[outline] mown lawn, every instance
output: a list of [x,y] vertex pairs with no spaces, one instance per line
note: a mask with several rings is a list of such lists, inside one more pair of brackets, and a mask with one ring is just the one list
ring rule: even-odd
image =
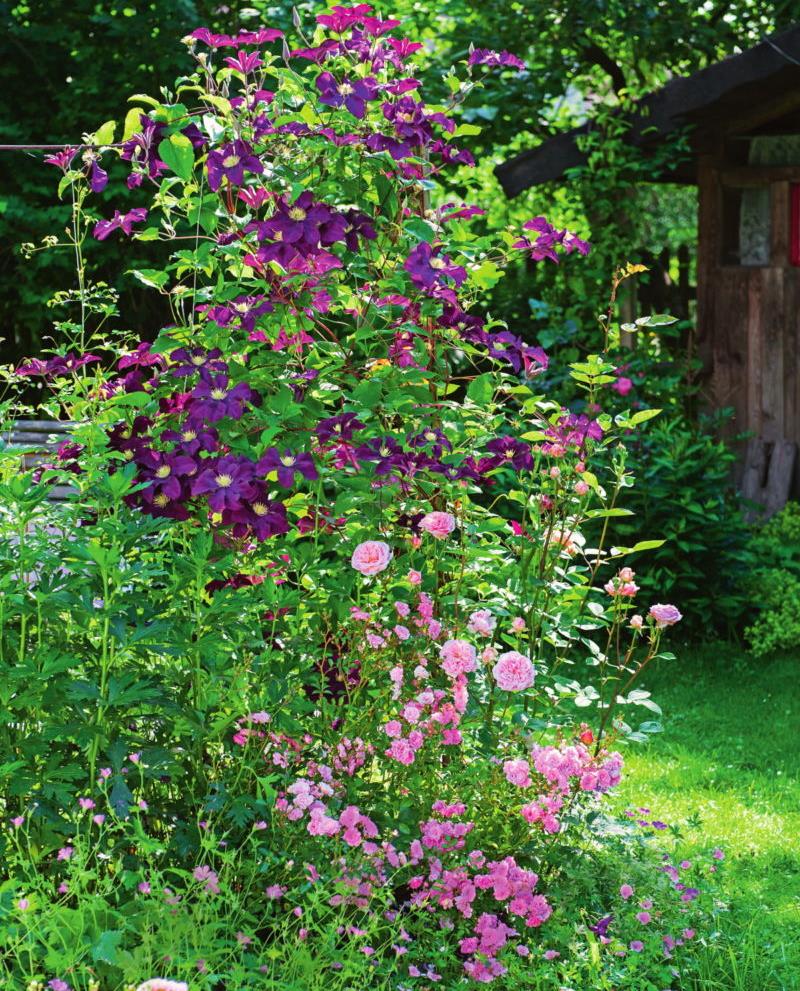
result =
[[664,663],[645,680],[664,711],[664,733],[629,755],[622,797],[631,804],[650,806],[654,814],[669,822],[695,816],[700,827],[687,833],[702,849],[717,844],[725,850],[724,898],[731,911],[722,918],[720,942],[702,956],[703,977],[697,991],[795,991],[800,988],[800,738],[800,658],[783,656],[757,661],[726,643],[700,648],[676,648],[677,662]]

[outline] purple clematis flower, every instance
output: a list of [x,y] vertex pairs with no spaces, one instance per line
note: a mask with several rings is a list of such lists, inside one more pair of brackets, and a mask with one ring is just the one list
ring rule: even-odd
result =
[[467,273],[463,267],[452,264],[448,255],[441,255],[428,242],[420,242],[410,253],[404,265],[414,283],[427,289],[432,288],[438,284],[443,276],[452,279],[458,286],[465,281]]
[[344,240],[348,223],[344,216],[323,203],[314,202],[312,193],[306,190],[291,205],[284,200],[277,201],[275,214],[266,221],[254,221],[245,230],[255,230],[260,241],[272,240],[273,244],[263,245],[257,255],[260,261],[278,260],[282,265],[296,255],[307,256],[317,251],[321,245],[329,245]]
[[356,209],[350,209],[345,212],[346,224],[343,238],[347,248],[354,252],[359,250],[359,237],[366,240],[374,240],[378,236],[371,218],[366,214]]
[[239,510],[244,502],[253,498],[257,493],[255,482],[256,467],[254,463],[245,457],[228,455],[204,463],[204,467],[191,483],[191,495],[206,495],[209,506],[215,512],[221,513],[225,510]]
[[311,481],[318,479],[318,473],[311,455],[307,453],[294,454],[287,450],[282,453],[275,447],[268,449],[257,462],[257,470],[260,475],[265,475],[273,471],[277,472],[278,480],[283,487],[291,487],[296,473]]
[[172,368],[172,374],[177,377],[183,377],[201,372],[203,370],[207,373],[223,373],[229,371],[226,362],[219,360],[223,352],[219,349],[207,350],[197,347],[191,349],[179,348],[171,353],[170,358],[177,366]]
[[614,919],[613,913],[596,920],[598,921],[589,926],[589,930],[602,939],[607,936],[607,932]]
[[30,377],[42,377],[49,378],[70,375],[85,365],[101,360],[98,356],[87,354],[77,356],[71,352],[64,356],[55,356],[46,360],[32,359],[27,363],[19,366],[16,370],[17,376]]
[[263,163],[253,152],[251,147],[241,139],[237,140],[209,153],[207,161],[207,167],[209,186],[211,190],[216,191],[220,188],[223,178],[227,179],[229,186],[243,186],[245,173],[260,174],[264,171]]
[[526,69],[526,63],[508,51],[498,51],[477,48],[470,51],[467,62],[469,66],[476,65],[486,65],[492,67],[511,67],[522,71]]
[[364,429],[365,425],[359,421],[355,413],[346,413],[320,420],[315,430],[318,440],[322,443],[332,440],[337,441],[347,441],[351,440],[356,430]]
[[137,480],[141,482],[149,482],[149,487],[141,491],[141,497],[147,502],[163,508],[170,502],[174,502],[188,495],[186,481],[197,473],[198,465],[192,457],[177,452],[167,453],[148,449],[142,457],[142,470]]
[[513,467],[517,470],[529,470],[533,468],[533,459],[529,445],[510,436],[496,438],[487,444],[487,449],[495,455],[495,466],[505,465]]
[[290,529],[285,506],[279,501],[269,499],[264,489],[256,485],[256,492],[254,496],[238,508],[224,511],[222,521],[224,525],[231,526],[234,537],[245,537],[251,535],[262,541],[274,536],[288,533]]
[[93,157],[90,164],[89,173],[89,182],[92,192],[98,193],[104,190],[108,183],[108,174],[99,164],[98,159]]
[[428,448],[435,458],[441,458],[445,450],[451,453],[452,449],[452,445],[443,432],[437,428],[429,427],[421,433],[413,437],[408,437],[408,442],[411,448]]
[[263,295],[254,295],[250,296],[239,296],[229,302],[213,306],[198,306],[198,312],[204,312],[207,319],[212,321],[221,327],[226,327],[235,322],[245,331],[249,333],[253,331],[257,320],[262,314],[273,312],[274,308],[273,304]]
[[245,403],[257,404],[260,397],[244,382],[240,382],[231,388],[227,374],[218,376],[203,375],[191,394],[195,401],[192,405],[189,418],[192,425],[203,419],[213,423],[227,417],[237,420],[243,416]]
[[331,107],[344,107],[358,119],[363,119],[367,102],[375,99],[377,94],[377,83],[374,77],[368,77],[364,79],[345,78],[339,82],[331,73],[326,71],[316,78],[316,85],[320,93],[320,102]]
[[259,54],[256,52],[249,53],[243,50],[238,50],[235,57],[228,56],[224,59],[224,63],[229,67],[240,72],[245,75],[262,66],[263,62]]
[[98,221],[93,228],[93,236],[98,240],[103,241],[115,230],[119,229],[129,237],[132,233],[133,224],[143,222],[147,217],[149,211],[145,208],[134,208],[126,214],[122,214],[116,209],[112,219]]
[[523,223],[523,230],[535,232],[534,238],[524,236],[513,244],[514,248],[527,250],[534,261],[538,261],[547,258],[558,263],[557,247],[567,254],[577,251],[584,256],[590,252],[590,244],[566,229],[557,229],[547,221],[545,217],[540,216]]
[[219,435],[215,429],[204,429],[187,424],[180,430],[164,430],[160,436],[163,441],[176,444],[178,449],[181,453],[193,456],[200,451],[211,453],[219,450]]

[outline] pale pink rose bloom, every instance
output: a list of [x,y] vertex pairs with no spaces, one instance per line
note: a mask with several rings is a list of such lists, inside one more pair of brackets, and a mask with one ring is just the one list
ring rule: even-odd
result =
[[408,573],[407,578],[410,583],[414,585],[419,585],[422,580],[422,576],[421,572],[412,569]]
[[513,631],[517,633],[521,633],[527,628],[527,624],[524,618],[518,616],[513,619],[511,625]]
[[474,671],[476,666],[476,650],[474,646],[466,641],[456,639],[446,640],[439,651],[443,669],[449,676],[454,677]]
[[358,545],[353,552],[351,559],[351,564],[353,568],[366,576],[376,575],[387,568],[393,556],[393,552],[387,543],[380,541],[366,541]]
[[635,572],[629,567],[624,567],[620,569],[618,575],[619,579],[623,582],[631,582],[635,576]]
[[644,620],[642,616],[637,614],[632,616],[630,622],[630,626],[634,629],[638,630],[642,629],[644,624]]
[[169,980],[162,978],[151,978],[138,986],[136,991],[189,991],[189,986],[186,982]]
[[487,609],[480,609],[475,611],[470,615],[467,627],[468,631],[474,634],[487,637],[491,636],[496,626],[496,619],[492,613]]
[[649,614],[656,622],[656,626],[660,629],[676,624],[682,619],[682,615],[674,605],[668,604],[655,604],[650,607]]
[[445,512],[433,511],[426,514],[419,523],[421,529],[429,533],[437,539],[445,539],[455,528],[456,522],[454,516]]
[[578,480],[574,486],[574,490],[577,495],[582,496],[586,495],[589,491],[589,484],[582,480]]
[[531,687],[535,679],[535,671],[532,660],[516,651],[510,651],[500,655],[493,669],[495,680],[500,688],[507,691],[521,691]]
[[483,649],[481,654],[481,658],[483,662],[487,664],[491,663],[496,660],[497,656],[497,650],[493,647],[489,646]]
[[523,759],[506,760],[503,766],[504,774],[508,782],[522,788],[528,788],[531,784],[529,763]]

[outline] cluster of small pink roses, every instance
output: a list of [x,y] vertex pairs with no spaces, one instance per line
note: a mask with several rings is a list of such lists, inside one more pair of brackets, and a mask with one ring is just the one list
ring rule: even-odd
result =
[[532,779],[530,763],[524,759],[505,760],[502,770],[508,782],[522,789],[534,788],[541,789],[540,794],[521,808],[520,813],[532,825],[539,822],[545,833],[557,833],[561,827],[558,814],[571,794],[582,792],[603,793],[620,783],[623,758],[618,752],[592,755],[582,743],[544,746],[534,746],[531,753],[534,769],[540,780]]

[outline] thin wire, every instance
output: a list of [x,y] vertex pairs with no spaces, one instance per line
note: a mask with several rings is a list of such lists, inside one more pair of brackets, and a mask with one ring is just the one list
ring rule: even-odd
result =
[[113,148],[124,147],[124,143],[115,143],[99,145],[95,144],[79,144],[64,143],[60,144],[22,144],[18,145],[4,144],[0,144],[0,151],[9,151],[18,150],[22,151],[31,150],[63,150],[67,148],[78,150],[83,149],[88,149],[97,150],[105,148]]
[[788,61],[796,65],[800,66],[800,60],[789,54],[783,50],[769,38],[765,36],[762,40],[775,50],[781,56]]

